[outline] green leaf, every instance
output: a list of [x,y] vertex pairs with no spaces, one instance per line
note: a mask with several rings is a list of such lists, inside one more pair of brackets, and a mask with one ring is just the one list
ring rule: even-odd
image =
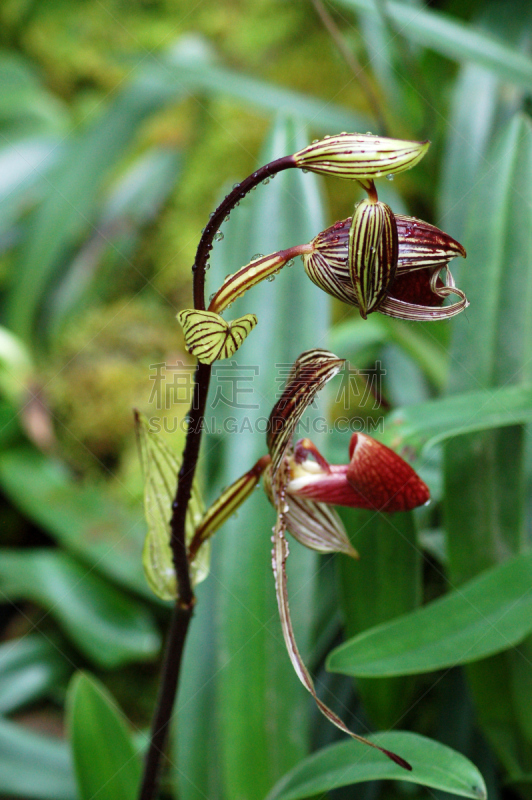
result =
[[370,677],[417,674],[480,660],[490,655],[507,650],[523,640],[532,630],[532,594],[530,590],[530,578],[532,567],[532,553],[527,553],[516,557],[479,575],[454,591],[418,610],[364,632],[338,647],[329,656],[328,669],[346,674]]
[[117,261],[123,262],[131,257],[141,235],[142,227],[152,222],[175,185],[181,170],[182,154],[178,151],[165,147],[153,147],[136,160],[131,167],[116,181],[104,203],[92,233],[76,254],[47,306],[47,321],[50,327],[50,338],[55,338],[65,316],[81,311],[81,305],[88,306],[101,303],[102,297],[109,293],[109,285],[115,286]]
[[51,279],[62,267],[66,253],[79,239],[80,233],[90,231],[96,201],[111,170],[117,166],[136,136],[140,125],[147,117],[171,101],[181,97],[183,89],[180,84],[160,86],[142,75],[116,97],[103,115],[72,143],[67,154],[49,181],[46,194],[41,203],[28,220],[28,227],[15,269],[17,277],[7,299],[7,313],[12,330],[26,340],[31,337],[35,320],[43,295]]
[[59,648],[46,638],[31,634],[18,639],[10,640],[0,645],[0,713],[6,714],[45,695],[69,674],[70,664]]
[[[144,480],[144,504],[148,530],[143,551],[143,562],[146,578],[154,593],[163,600],[174,600],[177,596],[177,590],[175,570],[170,543],[170,520],[181,459],[167,446],[163,440],[150,430],[150,423],[146,417],[136,411],[135,420]],[[189,543],[203,515],[203,505],[195,482],[187,511],[186,528],[186,538]],[[192,565],[192,579],[194,584],[203,581],[208,573],[210,542],[201,547]]]
[[[213,711],[216,707],[216,689],[218,632],[217,627],[217,582],[214,578],[201,583],[195,592],[197,600],[194,615],[194,621],[187,636],[180,680],[180,685],[172,722],[170,773],[175,795],[183,800],[222,800],[222,780],[220,760],[220,731],[217,715]],[[213,575],[217,575],[217,563],[213,560]],[[216,540],[212,552],[216,555]]]
[[337,788],[366,781],[385,780],[394,780],[422,785],[453,794],[478,800],[487,797],[486,787],[479,771],[468,759],[454,750],[428,738],[412,733],[396,731],[372,735],[367,737],[381,746],[401,754],[412,766],[412,772],[407,772],[378,753],[354,741],[343,742],[329,746],[305,759],[281,780],[268,795],[267,800],[300,800],[322,794]]
[[[467,326],[456,320],[453,340],[451,390],[457,393],[480,385],[497,396],[503,391],[527,389],[531,379],[532,335],[530,310],[532,299],[531,183],[532,177],[532,127],[528,116],[517,114],[505,127],[490,150],[472,195],[466,231],[470,241],[468,269],[464,275],[463,287],[471,300],[471,312]],[[445,515],[451,580],[457,585],[495,564],[527,549],[525,501],[525,449],[527,432],[518,424],[528,421],[517,415],[513,426],[504,430],[476,434],[448,444],[445,449]],[[508,771],[514,775],[527,771],[532,757],[532,717],[527,700],[529,687],[520,665],[521,654],[509,652],[481,664],[468,667],[468,676],[481,726]],[[473,279],[480,269],[482,281]],[[526,651],[531,646],[529,641],[522,645]]]
[[29,138],[16,139],[15,144],[4,146],[0,150],[0,233],[5,234],[12,229],[19,217],[45,193],[50,169],[64,153],[63,141],[50,136],[33,136]]
[[[409,39],[459,62],[471,61],[495,72],[500,78],[530,89],[532,85],[532,60],[525,55],[520,53],[497,38],[440,12],[409,5],[395,0],[388,0],[385,4],[386,14],[398,32]],[[380,14],[378,6],[371,0],[334,0],[338,5],[358,11],[368,12],[376,15]]]
[[79,800],[76,790],[70,754],[65,743],[48,735],[37,734],[7,720],[0,719],[0,794],[5,797],[12,796],[42,800]]
[[532,421],[532,385],[523,385],[467,392],[402,408],[387,417],[384,435],[379,437],[387,444],[400,452],[404,448],[408,448],[411,458],[418,457],[437,443],[476,431],[483,431],[495,428],[502,428]]
[[[161,66],[161,56],[157,57],[157,63],[149,68],[153,79],[169,85],[177,80],[188,89],[194,91],[208,92],[217,98],[224,95],[243,101],[247,107],[251,106],[269,113],[292,115],[311,126],[313,130],[331,134],[346,130],[366,131],[371,125],[370,118],[360,112],[339,106],[328,100],[323,100],[273,84],[228,68],[216,62],[205,41],[197,37],[183,37]],[[263,252],[271,252],[265,248]]]
[[373,354],[379,352],[379,347],[388,342],[392,342],[402,349],[404,353],[410,356],[436,388],[443,389],[447,378],[448,362],[446,354],[423,325],[414,326],[409,323],[374,314],[366,320],[353,318],[335,325],[329,333],[328,346],[332,352],[339,353],[359,367],[372,359]]
[[[421,554],[417,546],[415,521],[412,513],[401,513],[392,515],[352,509],[339,509],[353,546],[360,553],[360,562],[347,558],[336,559],[340,583],[340,593],[345,622],[345,636],[350,637],[376,625],[415,609],[421,603]],[[410,706],[412,681],[401,679],[374,681],[357,681],[357,688],[362,698],[365,709],[373,725],[378,728],[390,728]]]
[[0,485],[13,504],[50,534],[55,540],[79,557],[89,566],[107,575],[122,585],[153,598],[142,571],[141,553],[146,530],[140,509],[138,513],[117,502],[103,485],[96,486],[77,482],[63,464],[28,446],[21,446],[0,452]]
[[136,800],[141,774],[141,763],[122,714],[106,688],[92,676],[79,672],[71,682],[67,697],[67,710],[69,735],[80,800],[118,800]]
[[56,550],[14,550],[3,550],[0,562],[0,587],[5,597],[13,601],[28,599],[43,607],[55,618],[72,641],[87,657],[102,667],[111,668],[133,661],[144,661],[155,657],[159,650],[160,638],[152,618],[143,606],[112,586],[105,580],[64,553]]

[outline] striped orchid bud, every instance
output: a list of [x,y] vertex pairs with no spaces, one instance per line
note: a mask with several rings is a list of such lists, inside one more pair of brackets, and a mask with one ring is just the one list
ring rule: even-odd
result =
[[[350,255],[356,247],[349,242],[354,228],[351,218],[338,222],[316,236],[308,250],[303,256],[305,270],[312,281],[325,291],[345,303],[361,307],[361,313],[366,313],[377,311],[393,317],[411,320],[428,320],[449,318],[459,313],[467,307],[468,303],[463,292],[456,287],[448,266],[449,261],[457,256],[465,257],[466,253],[461,244],[436,227],[415,218],[395,214],[397,230],[398,256],[396,269],[385,290],[381,291],[369,309],[365,298],[372,294],[368,289],[361,299],[362,289],[356,292]],[[441,306],[448,295],[458,296],[458,301],[448,306]],[[440,279],[440,271],[445,268],[445,282]]]
[[396,219],[391,209],[386,203],[363,200],[355,207],[349,232],[348,245],[348,269],[361,316],[366,319],[368,313],[377,308],[385,297],[389,286],[395,276],[398,260],[398,237]]
[[430,142],[426,141],[422,142],[393,139],[370,134],[342,133],[315,142],[298,152],[293,157],[297,166],[306,170],[333,175],[344,178],[358,180],[367,188],[372,179],[400,173],[415,166],[427,152]]

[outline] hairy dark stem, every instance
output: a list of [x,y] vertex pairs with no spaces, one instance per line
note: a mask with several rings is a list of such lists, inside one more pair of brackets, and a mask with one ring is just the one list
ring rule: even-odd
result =
[[[172,505],[171,530],[171,545],[178,586],[178,596],[170,625],[161,677],[160,689],[153,719],[149,746],[146,759],[139,800],[154,800],[157,793],[159,773],[178,685],[179,674],[186,637],[194,606],[194,596],[190,576],[186,544],[186,515],[199,455],[205,410],[211,375],[211,366],[199,363],[196,370],[193,399],[189,414],[189,420],[181,468],[179,472],[175,498]],[[296,166],[293,156],[285,156],[262,167],[233,188],[211,216],[199,242],[193,267],[194,305],[196,309],[205,310],[205,276],[206,266],[216,233],[229,213],[248,192],[264,180],[283,170]]]
[[151,800],[156,797],[161,760],[163,756],[167,737],[167,728],[172,712],[176,696],[183,651],[187,632],[192,615],[193,607],[183,608],[176,602],[171,621],[166,646],[158,697],[150,734],[150,743],[145,764],[145,769],[139,799],[144,800]]

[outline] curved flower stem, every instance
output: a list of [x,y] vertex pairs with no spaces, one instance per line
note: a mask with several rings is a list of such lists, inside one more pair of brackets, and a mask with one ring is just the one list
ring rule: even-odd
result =
[[[156,708],[152,722],[150,739],[139,796],[139,800],[155,800],[160,769],[176,694],[184,646],[195,602],[190,576],[185,533],[186,514],[198,460],[206,405],[211,375],[211,365],[197,363],[192,404],[189,413],[189,420],[181,468],[179,472],[175,498],[172,505],[171,530],[171,545],[178,586],[178,596],[170,624],[161,676],[161,682]],[[205,269],[215,236],[226,217],[244,196],[264,180],[283,170],[297,166],[293,156],[289,155],[273,161],[262,167],[233,188],[212,215],[200,239],[193,268],[194,308],[205,311]]]

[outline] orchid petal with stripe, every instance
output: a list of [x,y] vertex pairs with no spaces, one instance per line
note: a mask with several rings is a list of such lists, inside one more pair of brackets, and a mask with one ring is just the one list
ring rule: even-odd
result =
[[186,309],[178,313],[177,318],[183,329],[187,350],[201,362],[207,364],[211,364],[217,360],[230,358],[238,349],[257,323],[256,315],[248,314],[229,322],[223,319],[219,314],[209,311],[201,311],[194,309]]
[[289,375],[282,395],[275,405],[269,417],[267,440],[268,447],[272,460],[272,477],[274,478],[286,451],[290,446],[292,437],[299,420],[318,392],[343,366],[344,360],[325,350],[314,349],[303,352],[295,362]]
[[207,511],[197,526],[188,551],[189,562],[193,561],[199,549],[206,540],[212,536],[251,494],[257,485],[264,470],[271,463],[270,455],[265,455],[247,472],[224,490]]
[[348,249],[348,268],[361,315],[365,320],[368,313],[377,308],[385,297],[389,286],[395,276],[398,260],[398,237],[395,217],[390,207],[384,203],[363,200],[355,207],[349,232]]
[[[398,246],[398,257],[395,275],[389,282],[386,292],[382,293],[369,311],[375,311],[398,318],[425,321],[449,318],[459,313],[467,307],[468,303],[464,293],[456,287],[447,263],[456,256],[466,257],[465,249],[455,240],[434,226],[412,217],[396,215]],[[312,249],[303,255],[305,269],[310,279],[323,290],[345,303],[357,306],[361,305],[353,280],[353,270],[349,262],[351,217],[335,224],[318,235],[311,244]],[[458,302],[448,306],[443,306],[444,299],[451,295],[457,296]],[[440,271],[445,268],[445,284],[440,278]]]

